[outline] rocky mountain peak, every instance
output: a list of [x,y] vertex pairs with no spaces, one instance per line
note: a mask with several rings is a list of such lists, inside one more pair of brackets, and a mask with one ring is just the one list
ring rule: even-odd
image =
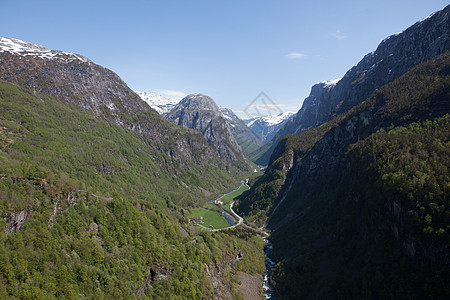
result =
[[196,94],[191,94],[183,98],[180,102],[180,104],[186,107],[188,106],[192,109],[204,110],[208,110],[216,112],[220,112],[220,110],[218,106],[212,98],[208,96],[198,93]]
[[29,42],[27,42],[17,39],[13,38],[1,37],[0,40],[0,48],[3,50],[7,51],[7,50],[11,51],[24,52],[48,52],[51,51],[47,48],[37,44]]
[[148,106],[113,72],[94,63],[81,55],[63,51],[51,50],[39,45],[11,38],[0,38],[0,79],[17,84],[25,84],[36,91],[55,96],[64,102],[68,102],[87,110],[91,110],[97,115],[121,125],[119,113],[123,112],[130,113],[148,110]]
[[227,121],[217,105],[211,97],[201,94],[192,94],[185,97],[168,113],[164,116],[171,122],[184,127],[194,129],[202,133],[206,140],[217,149],[221,157],[232,162],[241,162],[247,164],[241,148],[234,137]]

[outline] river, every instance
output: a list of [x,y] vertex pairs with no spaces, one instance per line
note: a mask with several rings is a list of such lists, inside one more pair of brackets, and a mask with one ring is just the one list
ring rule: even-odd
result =
[[265,254],[266,270],[263,277],[263,291],[265,299],[276,299],[275,295],[275,291],[273,287],[271,285],[269,281],[271,271],[275,263],[270,257],[272,256],[272,244],[270,240],[265,238],[264,239],[265,243],[266,241]]
[[226,211],[223,211],[222,217],[223,216],[230,226],[233,226],[237,224],[236,220],[231,214]]

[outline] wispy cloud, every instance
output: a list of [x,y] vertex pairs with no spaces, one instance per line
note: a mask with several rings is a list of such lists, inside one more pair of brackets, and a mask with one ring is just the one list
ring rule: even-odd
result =
[[286,57],[290,59],[302,59],[306,58],[306,55],[302,53],[298,52],[292,52],[286,55]]
[[346,34],[340,30],[336,30],[332,35],[338,40],[347,40],[347,38],[348,38]]
[[183,92],[174,90],[159,89],[161,90],[157,90],[158,93],[164,96],[177,99],[180,99],[186,96],[187,94]]

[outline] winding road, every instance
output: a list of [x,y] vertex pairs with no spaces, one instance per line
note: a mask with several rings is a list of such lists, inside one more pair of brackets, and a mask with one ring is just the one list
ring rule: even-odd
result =
[[[252,230],[256,230],[258,233],[262,238],[266,238],[270,236],[267,232],[260,228],[259,230],[245,224],[242,217],[237,214],[233,209],[233,206],[235,202],[234,200],[230,205],[230,208],[231,212],[234,216],[234,217],[238,219],[238,222],[234,225],[224,228],[211,229],[200,224],[196,225],[199,226],[212,232],[214,232],[231,229],[241,225],[247,228]],[[240,186],[230,192],[210,201],[212,204],[212,201],[219,199],[224,196],[228,194],[233,192],[240,187]],[[250,185],[249,187],[247,183],[240,185],[247,185],[250,190]]]

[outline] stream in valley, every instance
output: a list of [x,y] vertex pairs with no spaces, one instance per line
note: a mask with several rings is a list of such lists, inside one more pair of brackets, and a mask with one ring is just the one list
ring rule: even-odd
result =
[[264,239],[265,243],[266,241],[265,256],[266,270],[263,277],[263,291],[265,299],[275,299],[275,291],[273,287],[271,285],[269,280],[271,272],[272,269],[275,264],[275,262],[270,258],[272,255],[272,244],[270,240],[265,238]]

